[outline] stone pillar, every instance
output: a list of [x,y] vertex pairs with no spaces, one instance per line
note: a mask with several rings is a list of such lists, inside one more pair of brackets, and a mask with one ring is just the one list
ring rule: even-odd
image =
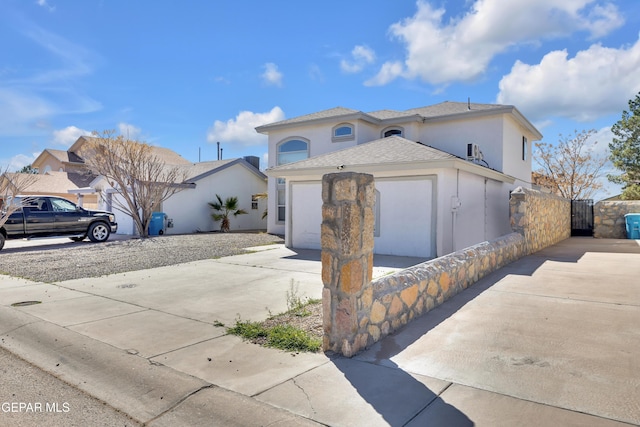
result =
[[371,282],[373,263],[373,243],[375,187],[372,175],[349,172],[324,175],[322,186],[322,195],[323,199],[321,232],[323,296],[323,322],[324,330],[323,349],[350,357],[367,346],[369,336],[366,332],[369,311],[360,310],[363,306],[360,300],[367,285]]

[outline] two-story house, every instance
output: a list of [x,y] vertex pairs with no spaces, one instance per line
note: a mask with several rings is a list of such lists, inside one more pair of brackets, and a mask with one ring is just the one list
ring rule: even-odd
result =
[[509,192],[518,186],[530,187],[531,173],[531,142],[542,138],[541,134],[514,106],[503,105],[445,102],[436,105],[402,111],[383,110],[368,113],[340,107],[261,126],[255,129],[269,137],[268,193],[269,199],[268,233],[284,234],[287,247],[320,249],[321,199],[321,179],[324,174],[340,171],[355,171],[373,174],[376,184],[376,193],[374,249],[375,253],[428,257],[436,257],[509,232]]

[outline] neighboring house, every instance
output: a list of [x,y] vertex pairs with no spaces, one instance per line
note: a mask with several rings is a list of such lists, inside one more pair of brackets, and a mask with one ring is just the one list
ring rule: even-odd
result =
[[[154,156],[170,166],[177,166],[185,171],[186,180],[172,184],[185,188],[164,202],[157,210],[164,212],[172,219],[173,227],[166,230],[171,234],[218,230],[220,225],[213,222],[208,202],[214,201],[216,193],[224,197],[237,196],[241,208],[246,210],[250,214],[234,217],[231,221],[231,230],[253,230],[266,228],[266,221],[260,217],[266,208],[266,200],[253,200],[255,195],[266,192],[266,176],[259,171],[259,158],[250,156],[240,159],[232,159],[208,162],[192,163],[170,149],[152,146]],[[118,197],[113,188],[101,177],[91,175],[84,160],[79,154],[82,147],[91,137],[82,136],[66,151],[50,149],[45,149],[31,165],[39,171],[38,184],[35,194],[49,194],[62,196],[90,208],[98,208],[112,211],[116,214],[119,234],[136,234],[132,218],[116,209],[113,202],[113,197]]]
[[321,198],[321,179],[323,174],[341,171],[355,171],[373,174],[376,180],[376,218],[374,248],[375,253],[427,257],[436,257],[509,232],[509,192],[518,186],[531,187],[531,142],[543,138],[536,128],[513,106],[503,105],[445,102],[437,105],[403,111],[385,110],[367,113],[340,107],[258,127],[256,131],[269,135],[269,166],[267,170],[269,202],[268,233],[284,234],[286,246],[301,248],[320,248]]
[[[184,188],[167,199],[157,210],[166,213],[173,227],[166,229],[166,234],[181,234],[216,231],[220,230],[220,222],[214,222],[211,215],[213,212],[208,203],[216,200],[216,193],[224,200],[228,197],[238,197],[239,207],[249,214],[230,217],[230,231],[266,230],[266,220],[261,218],[266,206],[266,200],[259,200],[254,196],[267,191],[267,178],[259,169],[258,157],[250,157],[179,165],[186,177],[184,181],[173,184]],[[126,234],[137,234],[132,218],[120,212],[115,211],[119,225],[119,232]],[[102,206],[106,209],[113,210],[113,194],[113,190],[103,189],[104,199],[109,201]],[[100,179],[91,185],[100,187]]]
[[[98,206],[98,196],[92,191],[86,189],[95,177],[85,173],[49,171],[45,173],[34,175],[34,182],[27,186],[23,191],[24,194],[33,195],[51,195],[65,198],[75,203],[88,209],[96,209]],[[9,177],[14,174],[8,173]]]

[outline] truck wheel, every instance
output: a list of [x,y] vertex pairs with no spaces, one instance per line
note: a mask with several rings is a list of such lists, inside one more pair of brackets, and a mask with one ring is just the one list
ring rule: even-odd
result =
[[0,251],[4,246],[5,242],[5,238],[4,234],[0,233]]
[[109,227],[105,223],[101,222],[97,222],[90,225],[88,232],[88,238],[93,242],[102,242],[106,241],[109,237],[110,233]]

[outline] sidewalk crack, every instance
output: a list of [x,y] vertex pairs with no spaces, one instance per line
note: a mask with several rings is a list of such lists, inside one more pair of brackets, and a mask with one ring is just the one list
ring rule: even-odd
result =
[[313,415],[314,415],[318,414],[314,407],[311,399],[309,395],[303,387],[296,382],[296,378],[292,378],[292,381],[294,385],[295,386],[303,393],[306,398],[306,399],[311,410]]

